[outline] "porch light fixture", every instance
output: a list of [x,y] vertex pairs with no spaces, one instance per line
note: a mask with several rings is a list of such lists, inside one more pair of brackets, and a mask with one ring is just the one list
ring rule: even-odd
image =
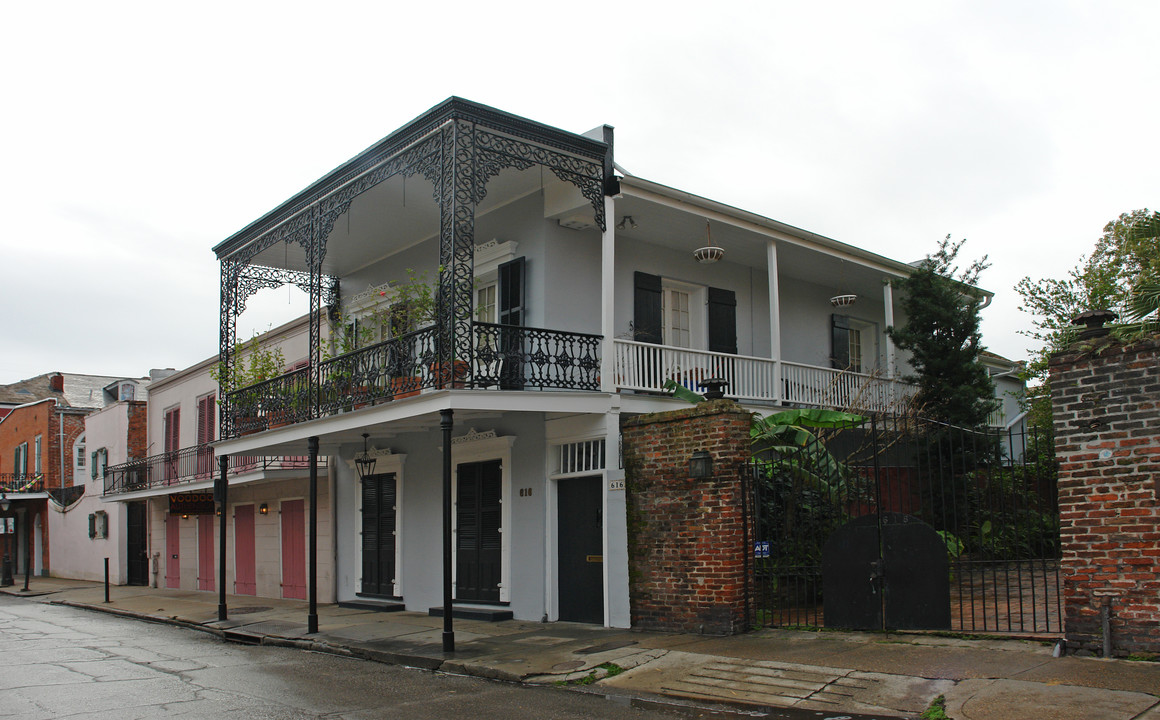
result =
[[701,480],[706,479],[712,476],[713,468],[713,460],[711,455],[708,451],[702,450],[694,451],[689,461],[689,477],[696,480]]
[[11,502],[7,497],[5,492],[4,494],[0,494],[0,512],[7,512],[11,504]]
[[628,229],[634,230],[638,228],[638,225],[630,215],[624,215],[620,222],[616,224],[616,228],[621,230]]
[[269,507],[267,503],[262,503],[259,507],[258,511],[260,515],[268,515],[269,511]]
[[694,256],[697,261],[703,264],[712,264],[723,258],[725,252],[723,247],[712,245],[710,226],[706,221],[706,244],[693,252]]
[[182,514],[181,517],[183,520],[187,520],[189,517],[189,515],[187,514]]
[[364,443],[364,450],[361,456],[355,457],[355,464],[360,480],[364,480],[373,474],[377,460],[368,455],[367,442],[369,437],[369,433],[363,433]]
[[830,304],[834,307],[845,307],[853,305],[857,299],[857,295],[853,294],[840,294],[842,295],[837,295],[830,298]]

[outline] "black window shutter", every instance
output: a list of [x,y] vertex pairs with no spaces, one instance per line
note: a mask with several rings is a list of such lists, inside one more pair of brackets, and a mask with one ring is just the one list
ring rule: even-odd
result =
[[662,343],[662,296],[661,277],[637,271],[634,275],[634,339],[643,342],[658,344]]
[[497,292],[499,299],[498,323],[502,325],[524,326],[526,312],[525,303],[526,257],[520,257],[498,266],[498,285]]
[[832,314],[832,349],[831,360],[833,368],[843,370],[848,369],[851,363],[849,342],[850,324],[848,316]]
[[736,311],[736,297],[733,291],[710,287],[708,291],[708,349],[712,352],[719,352],[733,354],[737,354]]

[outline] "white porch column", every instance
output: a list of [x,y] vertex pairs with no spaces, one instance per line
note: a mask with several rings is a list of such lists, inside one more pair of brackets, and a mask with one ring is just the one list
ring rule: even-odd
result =
[[[885,279],[883,285],[884,316],[885,327],[893,327],[894,323],[894,317],[892,295],[892,285],[890,279]],[[896,373],[895,360],[895,347],[891,338],[887,335],[886,344],[886,356],[887,366],[886,370],[888,378],[894,378]]]
[[775,241],[769,240],[767,244],[767,262],[769,305],[770,343],[770,357],[774,361],[773,386],[773,397],[775,402],[780,403],[782,399],[782,360],[780,322],[780,304],[778,278],[778,272],[777,249]]
[[600,372],[600,389],[605,392],[615,392],[616,388],[615,376],[614,331],[615,315],[614,309],[615,291],[615,253],[614,198],[607,195],[604,200],[606,227],[602,234],[601,273],[601,333],[603,337]]
[[604,505],[604,549],[605,627],[629,628],[631,624],[631,610],[629,597],[627,513],[624,470],[621,466],[620,447],[620,416],[619,397],[614,397],[612,406],[605,416],[605,486],[603,491]]

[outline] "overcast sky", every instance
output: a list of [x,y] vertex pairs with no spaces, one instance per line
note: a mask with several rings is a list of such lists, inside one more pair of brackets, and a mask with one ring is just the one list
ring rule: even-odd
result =
[[[1160,205],[1156,146],[1160,66],[1155,53],[1160,2],[1001,2],[431,3],[277,2],[124,3],[114,2],[7,3],[2,14],[3,111],[0,115],[3,288],[1,384],[51,371],[143,375],[152,367],[186,367],[217,352],[219,275],[211,247],[432,105],[454,94],[578,133],[604,123],[615,126],[617,161],[636,175],[768,216],[905,262],[921,258],[947,234],[966,239],[966,260],[988,253],[993,264],[980,283],[997,295],[983,316],[987,348],[1014,359],[1023,358],[1031,342],[1016,333],[1030,325],[1012,288],[1022,275],[1062,277],[1091,248],[1105,223],[1122,212]],[[264,298],[285,313],[290,293]]]

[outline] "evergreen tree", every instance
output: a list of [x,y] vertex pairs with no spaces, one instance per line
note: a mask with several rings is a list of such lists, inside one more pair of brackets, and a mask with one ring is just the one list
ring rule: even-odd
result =
[[938,250],[924,259],[910,276],[895,283],[902,291],[901,308],[907,317],[905,325],[886,329],[896,346],[911,353],[911,363],[917,374],[910,379],[919,385],[918,401],[925,417],[961,427],[976,428],[986,424],[989,415],[997,406],[993,384],[985,368],[979,361],[981,351],[980,314],[982,295],[975,286],[980,273],[989,266],[985,255],[960,273],[954,262],[965,240],[953,244],[949,235],[939,243]]

